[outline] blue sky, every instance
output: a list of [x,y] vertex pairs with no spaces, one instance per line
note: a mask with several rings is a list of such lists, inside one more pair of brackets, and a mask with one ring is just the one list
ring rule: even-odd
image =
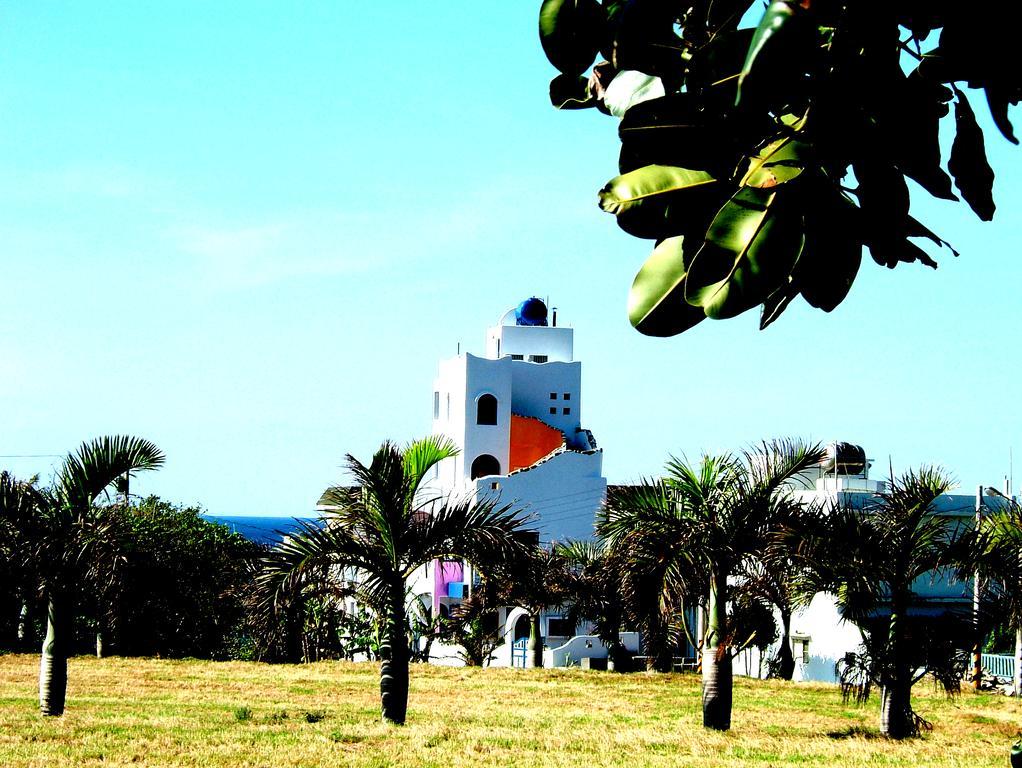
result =
[[509,306],[530,295],[548,296],[576,331],[576,356],[583,361],[583,418],[605,450],[605,472],[612,483],[656,472],[669,454],[731,449],[765,437],[788,435],[862,443],[883,474],[927,462],[944,465],[970,493],[977,483],[1001,484],[1013,447],[1022,470],[1017,339],[1020,322],[1020,154],[990,128],[982,98],[972,100],[987,129],[999,211],[992,224],[983,224],[965,207],[914,194],[913,213],[959,247],[961,258],[938,252],[939,271],[904,264],[892,273],[866,259],[849,299],[830,316],[797,304],[769,331],[758,332],[755,312],[727,322],[707,322],[673,340],[646,339],[630,329],[625,314],[625,293],[649,246],[624,234],[595,204],[597,190],[616,172],[616,121],[593,112],[557,113],[546,102],[550,68],[537,42],[535,3],[376,3],[353,9],[351,3],[55,3],[0,3],[0,449],[2,466],[47,477],[59,455],[94,435],[126,432],[154,439],[169,455],[166,468],[138,483],[138,489],[223,514],[305,514],[338,473],[345,452],[366,458],[384,437],[405,441],[428,431],[435,364],[457,348],[482,352],[484,330]]

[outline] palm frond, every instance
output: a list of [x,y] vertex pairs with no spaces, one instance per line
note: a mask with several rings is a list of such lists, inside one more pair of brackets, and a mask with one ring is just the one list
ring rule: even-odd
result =
[[297,530],[282,540],[263,558],[256,582],[265,593],[276,599],[281,595],[294,591],[308,571],[318,568],[336,569],[338,573],[344,569],[354,569],[369,576],[378,573],[382,564],[372,558],[372,553],[366,551],[359,539],[353,536],[350,528],[326,521],[322,525],[303,520],[296,520]]
[[458,455],[459,450],[451,439],[442,435],[434,435],[412,442],[403,449],[402,455],[405,477],[412,494],[416,493],[419,489],[428,472],[443,460]]
[[489,500],[454,499],[430,511],[423,510],[411,517],[401,567],[406,576],[419,567],[435,559],[463,559],[483,569],[498,564],[513,571],[516,563],[528,562],[534,548],[524,527],[528,518],[512,505],[499,505]]
[[746,467],[750,485],[761,492],[772,493],[782,484],[794,478],[802,472],[820,463],[827,453],[819,443],[807,443],[801,440],[792,438],[780,438],[762,442],[743,451],[744,462]]
[[121,476],[133,472],[159,469],[165,461],[165,455],[151,442],[141,438],[123,435],[102,437],[83,443],[75,453],[69,455],[58,473],[55,483],[55,490],[63,505],[84,512],[91,508],[98,496]]
[[335,514],[343,516],[348,512],[355,512],[372,535],[387,552],[391,562],[396,569],[399,565],[402,544],[401,539],[412,511],[410,490],[405,476],[400,448],[386,440],[375,453],[370,464],[366,466],[350,454],[346,456],[346,466],[357,481],[360,504],[350,510],[343,510]]

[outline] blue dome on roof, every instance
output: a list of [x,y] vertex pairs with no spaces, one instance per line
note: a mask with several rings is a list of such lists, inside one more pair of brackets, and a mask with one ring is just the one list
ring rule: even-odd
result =
[[532,297],[523,301],[516,307],[515,311],[516,325],[523,326],[548,326],[547,318],[548,312],[545,304],[540,298]]

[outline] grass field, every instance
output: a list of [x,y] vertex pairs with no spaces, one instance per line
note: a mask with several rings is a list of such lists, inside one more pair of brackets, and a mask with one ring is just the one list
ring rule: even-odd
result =
[[924,738],[894,744],[877,737],[877,701],[862,708],[843,704],[834,686],[736,679],[734,723],[730,733],[707,732],[701,726],[697,675],[618,675],[578,670],[484,670],[413,666],[408,725],[400,729],[379,722],[376,664],[329,663],[295,666],[267,666],[259,663],[77,658],[71,660],[67,712],[63,718],[41,719],[36,708],[37,656],[0,655],[0,766],[266,766],[532,766],[771,766],[1005,766],[1021,711],[1010,698],[966,693],[952,702],[920,683],[915,708],[935,726]]

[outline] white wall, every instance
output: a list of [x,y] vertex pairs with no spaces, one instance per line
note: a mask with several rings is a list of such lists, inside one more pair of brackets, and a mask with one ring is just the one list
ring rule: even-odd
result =
[[487,333],[487,357],[494,358],[519,354],[524,355],[527,360],[530,355],[546,355],[549,361],[571,361],[573,357],[573,329],[566,327],[501,325],[489,329]]
[[459,487],[465,474],[464,470],[466,377],[467,357],[463,355],[440,361],[438,375],[434,381],[434,393],[439,394],[439,414],[432,420],[432,434],[445,435],[455,442],[461,452],[459,456],[442,462],[439,469],[436,485],[447,492]]
[[[515,503],[536,517],[527,526],[539,531],[541,543],[592,538],[595,515],[606,494],[606,480],[602,476],[602,452],[584,453],[566,451],[555,455],[545,462],[507,476],[485,478],[476,481],[480,498],[497,494],[500,503]],[[495,482],[499,487],[495,490],[490,487]]]
[[[464,413],[463,479],[469,479],[472,462],[479,456],[485,454],[493,455],[500,462],[501,473],[507,473],[509,466],[510,425],[512,408],[512,363],[511,359],[491,360],[468,354],[466,358],[466,375]],[[477,425],[477,401],[484,393],[498,398],[497,425]]]
[[792,617],[792,633],[809,637],[809,663],[805,664],[797,653],[794,679],[804,681],[836,682],[835,664],[849,652],[857,651],[862,642],[862,635],[854,624],[842,620],[833,596],[825,593],[815,596],[807,608]]
[[[544,667],[555,667],[578,666],[581,659],[585,657],[602,659],[608,657],[608,650],[602,641],[594,635],[578,635],[569,639],[563,644],[555,648],[549,648],[544,651]],[[639,654],[639,634],[635,632],[620,632],[619,636],[628,652],[634,655]]]
[[[513,360],[511,365],[513,409],[515,413],[536,418],[564,432],[570,442],[575,432],[581,425],[581,362],[552,362],[540,364]],[[566,406],[571,413],[564,416],[563,411]],[[556,394],[556,399],[551,399],[551,393]],[[563,399],[566,393],[570,396],[568,400]],[[549,413],[551,408],[555,410],[554,414]]]

